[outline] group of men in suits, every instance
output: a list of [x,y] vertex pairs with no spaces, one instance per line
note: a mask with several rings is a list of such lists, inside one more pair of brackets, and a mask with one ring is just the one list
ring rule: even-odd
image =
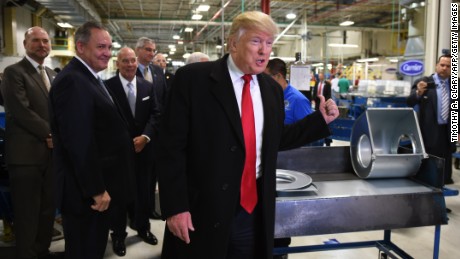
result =
[[[120,73],[104,83],[97,73],[105,69],[111,57],[112,41],[107,29],[95,22],[86,22],[75,33],[76,55],[58,75],[43,64],[51,49],[51,42],[46,31],[38,26],[26,30],[24,42],[26,57],[21,61],[6,68],[1,85],[2,94],[5,98],[6,124],[6,160],[9,171],[15,218],[16,248],[16,258],[60,258],[62,254],[49,253],[56,206],[62,211],[66,258],[102,258],[106,247],[109,228],[113,229],[112,238],[115,253],[121,256],[127,253],[124,243],[128,207],[139,237],[149,244],[155,245],[159,241],[150,231],[149,217],[151,213],[153,174],[153,148],[151,143],[157,140],[160,111],[166,101],[167,89],[162,69],[151,64],[155,50],[154,41],[141,37],[135,51],[125,47],[119,52],[117,64]],[[138,69],[138,62],[146,68],[147,74]]]

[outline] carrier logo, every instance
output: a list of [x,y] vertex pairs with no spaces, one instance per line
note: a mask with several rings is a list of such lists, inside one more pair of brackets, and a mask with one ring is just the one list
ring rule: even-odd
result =
[[422,61],[416,60],[410,60],[403,62],[400,66],[400,72],[405,75],[412,76],[418,75],[422,73],[424,69],[424,64]]

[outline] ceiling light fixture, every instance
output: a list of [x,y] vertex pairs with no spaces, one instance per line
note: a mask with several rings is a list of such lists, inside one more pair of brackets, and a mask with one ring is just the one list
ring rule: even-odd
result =
[[343,26],[350,26],[354,24],[354,22],[350,20],[346,20],[342,22],[338,25]]
[[360,47],[356,44],[343,44],[335,43],[331,43],[327,45],[330,47],[336,47],[351,48],[356,48]]
[[59,22],[56,24],[62,28],[72,28],[74,27],[70,24],[66,22]]
[[175,40],[179,40],[180,38],[180,36],[178,35],[173,35],[173,37],[171,37]]
[[187,27],[183,30],[186,32],[192,32],[194,29],[190,27]]
[[380,60],[377,58],[367,58],[365,59],[358,59],[357,62],[375,62]]
[[198,11],[206,12],[210,9],[210,5],[199,5],[197,9],[195,10]]
[[192,15],[191,19],[194,20],[201,20],[203,16],[204,15],[197,14],[193,14],[195,15]]
[[296,14],[295,14],[291,12],[292,13],[288,13],[286,16],[287,19],[292,20],[296,18]]

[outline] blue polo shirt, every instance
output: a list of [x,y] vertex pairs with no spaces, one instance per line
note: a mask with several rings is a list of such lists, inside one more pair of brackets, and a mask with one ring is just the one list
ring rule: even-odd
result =
[[308,115],[313,112],[310,101],[299,91],[293,87],[289,84],[284,91],[285,115],[285,119],[284,124],[290,124],[294,123]]

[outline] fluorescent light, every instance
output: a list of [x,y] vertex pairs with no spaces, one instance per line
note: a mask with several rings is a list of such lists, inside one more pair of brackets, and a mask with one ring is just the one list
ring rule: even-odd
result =
[[175,45],[168,45],[168,48],[171,49],[176,48]]
[[191,54],[189,53],[185,53],[182,57],[185,59],[189,58]]
[[190,27],[187,27],[183,30],[186,32],[192,32],[194,29]]
[[296,18],[296,14],[292,13],[288,13],[286,16],[287,19],[292,20]]
[[199,5],[197,9],[195,10],[198,11],[206,12],[210,9],[210,5]]
[[180,39],[180,36],[178,35],[173,35],[173,37],[172,38],[176,40]]
[[216,49],[222,49],[222,45],[216,45]]
[[367,58],[365,59],[358,59],[357,62],[375,62],[380,60],[377,58]]
[[185,62],[181,61],[172,61],[172,65],[175,67],[178,67],[186,65],[185,64]]
[[115,48],[120,48],[121,47],[120,43],[119,43],[116,41],[112,43],[112,47]]
[[398,61],[398,59],[389,59],[389,61],[393,63],[397,63]]
[[335,43],[331,43],[327,45],[330,47],[336,47],[351,48],[358,48],[358,45],[356,44],[341,44]]
[[311,65],[311,66],[315,67],[322,66],[325,64],[323,63],[316,63]]
[[174,55],[175,53],[175,51],[169,51],[170,56],[171,55]]
[[181,40],[180,40],[176,42],[178,43],[176,44],[182,45],[185,43]]
[[74,27],[70,24],[66,22],[59,22],[56,24],[62,28],[72,28]]
[[342,22],[338,25],[343,26],[349,26],[354,24],[354,22],[350,20],[347,20]]
[[193,14],[195,15],[192,15],[191,19],[194,20],[201,20],[203,16],[204,15],[197,14]]

